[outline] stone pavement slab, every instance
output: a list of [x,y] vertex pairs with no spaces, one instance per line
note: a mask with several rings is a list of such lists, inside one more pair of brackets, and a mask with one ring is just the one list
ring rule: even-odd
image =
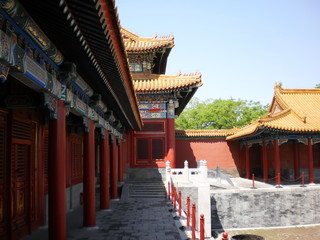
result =
[[[116,201],[111,201],[111,205],[110,210],[97,210],[96,215],[96,227],[88,228],[82,227],[82,215],[83,211],[82,207],[68,214],[67,220],[68,224],[67,239],[72,240],[145,240],[174,240],[181,239],[181,231],[177,229],[175,222],[169,210],[171,207],[165,198],[129,198],[131,197]],[[32,240],[39,239],[43,240],[48,239],[48,227],[43,227],[23,239],[26,240]]]

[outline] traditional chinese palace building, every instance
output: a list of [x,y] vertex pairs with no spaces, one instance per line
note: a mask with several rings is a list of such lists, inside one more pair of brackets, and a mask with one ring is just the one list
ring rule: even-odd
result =
[[224,172],[234,176],[241,176],[247,178],[251,178],[253,173],[257,179],[265,182],[274,181],[279,183],[284,182],[301,182],[304,174],[306,182],[310,183],[319,182],[320,178],[320,89],[283,89],[280,83],[275,85],[274,96],[267,114],[243,128],[225,129],[187,130],[176,130],[176,160],[179,167],[183,167],[183,160],[188,159],[191,166],[195,167],[199,159],[206,159],[208,163],[208,168],[214,169],[219,165]]
[[19,239],[42,225],[48,224],[50,239],[66,240],[66,212],[76,208],[83,204],[83,226],[91,227],[96,225],[95,186],[97,180],[100,187],[100,209],[109,209],[109,200],[118,198],[119,183],[123,182],[125,173],[129,164],[133,167],[164,167],[167,159],[175,167],[175,142],[174,119],[183,109],[201,83],[201,75],[197,73],[188,75],[178,74],[174,76],[165,75],[167,58],[174,44],[173,37],[161,37],[143,38],[120,27],[114,0],[88,0],[82,1],[68,0],[54,1],[30,0],[1,0],[0,19],[0,195],[0,239]]
[[141,37],[122,27],[122,34],[129,59],[130,67],[132,74],[134,87],[136,91],[138,100],[139,107],[143,121],[143,127],[141,131],[134,131],[133,138],[133,156],[130,163],[131,167],[165,167],[165,161],[169,160],[172,168],[176,166],[175,151],[175,133],[174,120],[182,111],[194,94],[198,88],[202,85],[200,73],[188,74],[165,75],[167,58],[174,44],[174,37],[161,37],[155,36],[151,38]]
[[183,167],[183,161],[188,159],[193,167],[199,159],[207,159],[209,168],[215,168],[218,164],[230,173],[239,174],[248,178],[254,173],[267,181],[279,175],[284,178],[293,180],[300,177],[301,172],[305,172],[312,184],[319,175],[320,161],[320,90],[283,89],[278,84],[268,114],[243,129],[194,131],[175,131],[175,118],[181,113],[196,91],[202,84],[201,73],[166,75],[167,60],[174,43],[174,37],[142,37],[120,26],[114,0],[54,0],[50,1],[36,0],[0,0],[1,7],[0,12],[0,240],[19,239],[41,226],[48,224],[50,239],[66,240],[66,212],[83,205],[83,227],[92,227],[96,225],[96,184],[100,189],[100,209],[109,209],[109,200],[119,198],[118,192],[128,168],[163,168],[167,159],[173,167]]
[[226,137],[227,141],[236,141],[240,144],[238,168],[240,174],[245,173],[244,176],[250,178],[252,173],[262,177],[266,183],[269,177],[273,178],[279,176],[285,181],[297,180],[301,177],[301,173],[304,172],[308,178],[310,183],[314,183],[315,177],[319,178],[320,158],[320,89],[283,89],[279,83],[275,87],[275,91],[273,99],[267,114],[251,124],[241,129],[235,133]]

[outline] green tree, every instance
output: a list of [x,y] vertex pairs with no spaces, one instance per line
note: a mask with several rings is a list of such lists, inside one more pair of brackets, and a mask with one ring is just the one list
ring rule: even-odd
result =
[[229,99],[225,100],[219,99],[214,100],[212,99],[201,101],[195,97],[188,105],[185,109],[176,120],[176,128],[181,130],[186,129],[230,129],[234,127],[241,127],[251,123],[251,121],[256,120],[267,112],[268,105],[263,106],[260,102],[241,100]]

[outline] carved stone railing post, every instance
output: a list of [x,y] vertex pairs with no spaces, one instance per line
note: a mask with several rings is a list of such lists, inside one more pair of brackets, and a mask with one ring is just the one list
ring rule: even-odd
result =
[[198,164],[199,172],[199,176],[200,174],[199,179],[201,181],[206,181],[207,179],[207,164],[206,160],[199,160],[199,166]]
[[166,161],[166,182],[170,182],[171,173],[170,162],[171,161]]
[[202,168],[203,172],[202,174],[203,176],[203,181],[207,181],[208,173],[207,165],[207,161],[205,160],[203,160],[203,167],[202,165],[203,170]]
[[184,162],[184,171],[183,172],[184,176],[184,180],[187,182],[189,182],[189,173],[188,162],[186,159]]

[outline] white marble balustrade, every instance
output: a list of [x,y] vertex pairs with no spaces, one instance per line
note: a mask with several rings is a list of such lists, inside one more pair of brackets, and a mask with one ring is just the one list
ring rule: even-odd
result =
[[208,175],[207,162],[206,160],[199,160],[198,163],[198,168],[189,168],[188,166],[188,162],[186,159],[184,163],[184,168],[170,168],[170,163],[168,160],[166,163],[166,180],[167,182],[171,180],[176,183],[179,182],[206,182],[207,180]]

